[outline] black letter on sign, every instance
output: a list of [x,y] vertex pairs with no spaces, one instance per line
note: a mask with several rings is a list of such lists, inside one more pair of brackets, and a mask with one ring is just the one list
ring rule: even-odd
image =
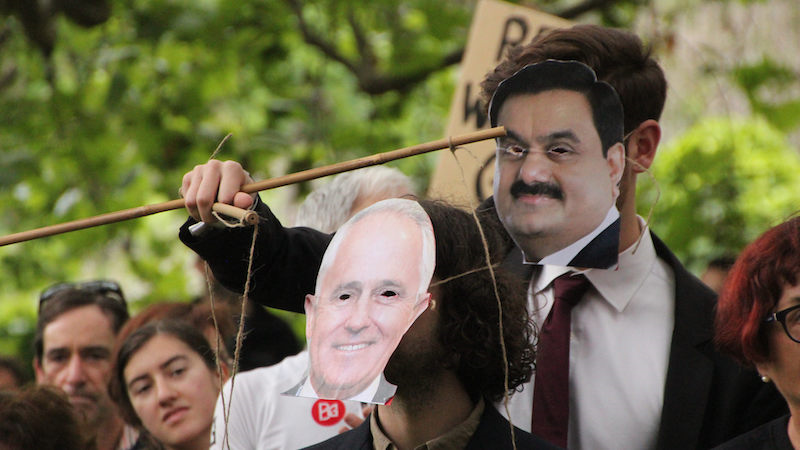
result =
[[476,117],[475,122],[476,129],[480,129],[483,128],[487,120],[487,116],[484,111],[481,100],[478,98],[473,101],[471,98],[471,90],[472,84],[470,83],[466,85],[464,105],[464,121],[465,123],[469,121],[471,115],[474,113]]
[[[525,20],[520,17],[509,17],[504,26],[503,37],[496,56],[496,61],[500,61],[507,46],[513,46],[522,42],[527,37],[528,31],[528,26]],[[518,38],[510,38],[509,34],[513,26],[518,27],[520,31]]]

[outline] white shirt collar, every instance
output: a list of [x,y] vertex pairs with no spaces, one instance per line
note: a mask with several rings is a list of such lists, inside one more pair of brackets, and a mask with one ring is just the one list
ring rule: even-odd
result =
[[[341,400],[350,400],[359,401],[365,403],[372,403],[379,387],[382,376],[378,375],[373,381],[364,391],[352,397],[345,399],[338,399]],[[310,380],[310,376],[305,378],[305,382],[298,392],[298,396],[302,397],[321,398],[316,392],[313,387]]]
[[[565,266],[588,244],[598,235],[619,218],[619,213],[615,205],[612,205],[603,221],[593,230],[588,234],[564,248],[541,259],[538,263],[544,265],[558,265]],[[524,262],[529,263],[526,256]]]
[[592,269],[586,272],[586,276],[601,295],[619,311],[623,311],[634,295],[642,286],[656,261],[657,257],[649,229],[640,217],[638,218],[642,233],[640,242],[631,245],[619,255],[617,268],[605,270]]
[[[615,268],[603,269],[588,269],[576,272],[585,275],[603,298],[619,311],[623,311],[634,295],[642,286],[656,261],[657,257],[651,236],[641,217],[638,218],[642,232],[641,241],[630,246],[618,256],[618,263]],[[533,292],[537,293],[547,288],[555,278],[565,273],[575,270],[568,267],[551,265],[544,265],[533,283]]]

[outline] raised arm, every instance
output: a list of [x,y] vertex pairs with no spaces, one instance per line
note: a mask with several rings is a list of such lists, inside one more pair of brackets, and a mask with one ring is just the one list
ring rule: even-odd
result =
[[190,217],[180,230],[180,240],[208,262],[214,275],[224,286],[237,292],[242,292],[245,284],[253,232],[252,228],[228,228],[216,226],[207,226],[199,233],[193,235],[189,227],[201,220],[207,223],[218,222],[211,213],[211,205],[216,201],[244,208],[253,207],[261,217],[252,268],[253,272],[249,292],[249,298],[263,305],[303,313],[304,294],[313,293],[317,274],[322,257],[332,236],[309,228],[285,228],[258,196],[238,191],[242,185],[252,182],[251,178],[241,165],[233,161],[222,162],[213,160],[206,164],[198,166],[184,176],[181,191],[184,196]]

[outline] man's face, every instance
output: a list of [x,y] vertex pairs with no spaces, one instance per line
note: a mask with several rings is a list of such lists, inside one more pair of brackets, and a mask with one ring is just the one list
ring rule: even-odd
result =
[[403,335],[416,318],[427,306],[429,295],[421,294],[420,266],[422,258],[421,234],[418,225],[408,219],[391,212],[378,212],[366,217],[353,225],[344,237],[331,264],[322,276],[317,297],[309,295],[306,300],[307,328],[311,362],[310,375],[312,385],[320,397],[346,399],[358,394],[368,387],[381,372]]
[[624,167],[623,146],[619,144],[610,147],[607,158],[603,156],[601,141],[593,122],[591,107],[583,94],[566,90],[552,90],[534,94],[520,94],[508,98],[501,107],[498,116],[498,124],[505,126],[508,136],[498,139],[498,144],[494,182],[494,195],[498,215],[507,230],[529,258],[537,260],[566,247],[592,231],[602,222],[619,193],[617,185]]
[[42,361],[35,361],[36,383],[56,386],[64,391],[75,408],[82,413],[87,424],[95,426],[115,415],[115,410],[105,388],[111,375],[111,356],[115,338],[111,321],[97,305],[88,305],[69,310],[58,316],[43,329],[43,350]]

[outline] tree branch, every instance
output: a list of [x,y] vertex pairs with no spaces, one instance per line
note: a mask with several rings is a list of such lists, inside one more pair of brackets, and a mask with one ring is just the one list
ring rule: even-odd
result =
[[364,92],[371,95],[378,95],[392,91],[404,91],[423,81],[436,72],[449,66],[460,62],[463,56],[464,50],[463,47],[451,52],[438,61],[428,66],[417,69],[413,72],[395,75],[377,74],[372,74],[368,77],[359,77],[358,84],[360,89]]
[[299,0],[285,0],[289,7],[296,15],[301,33],[308,44],[318,48],[325,56],[342,64],[355,74],[359,71],[355,63],[344,56],[333,46],[326,41],[319,35],[310,29],[303,16],[302,11],[302,5]]

